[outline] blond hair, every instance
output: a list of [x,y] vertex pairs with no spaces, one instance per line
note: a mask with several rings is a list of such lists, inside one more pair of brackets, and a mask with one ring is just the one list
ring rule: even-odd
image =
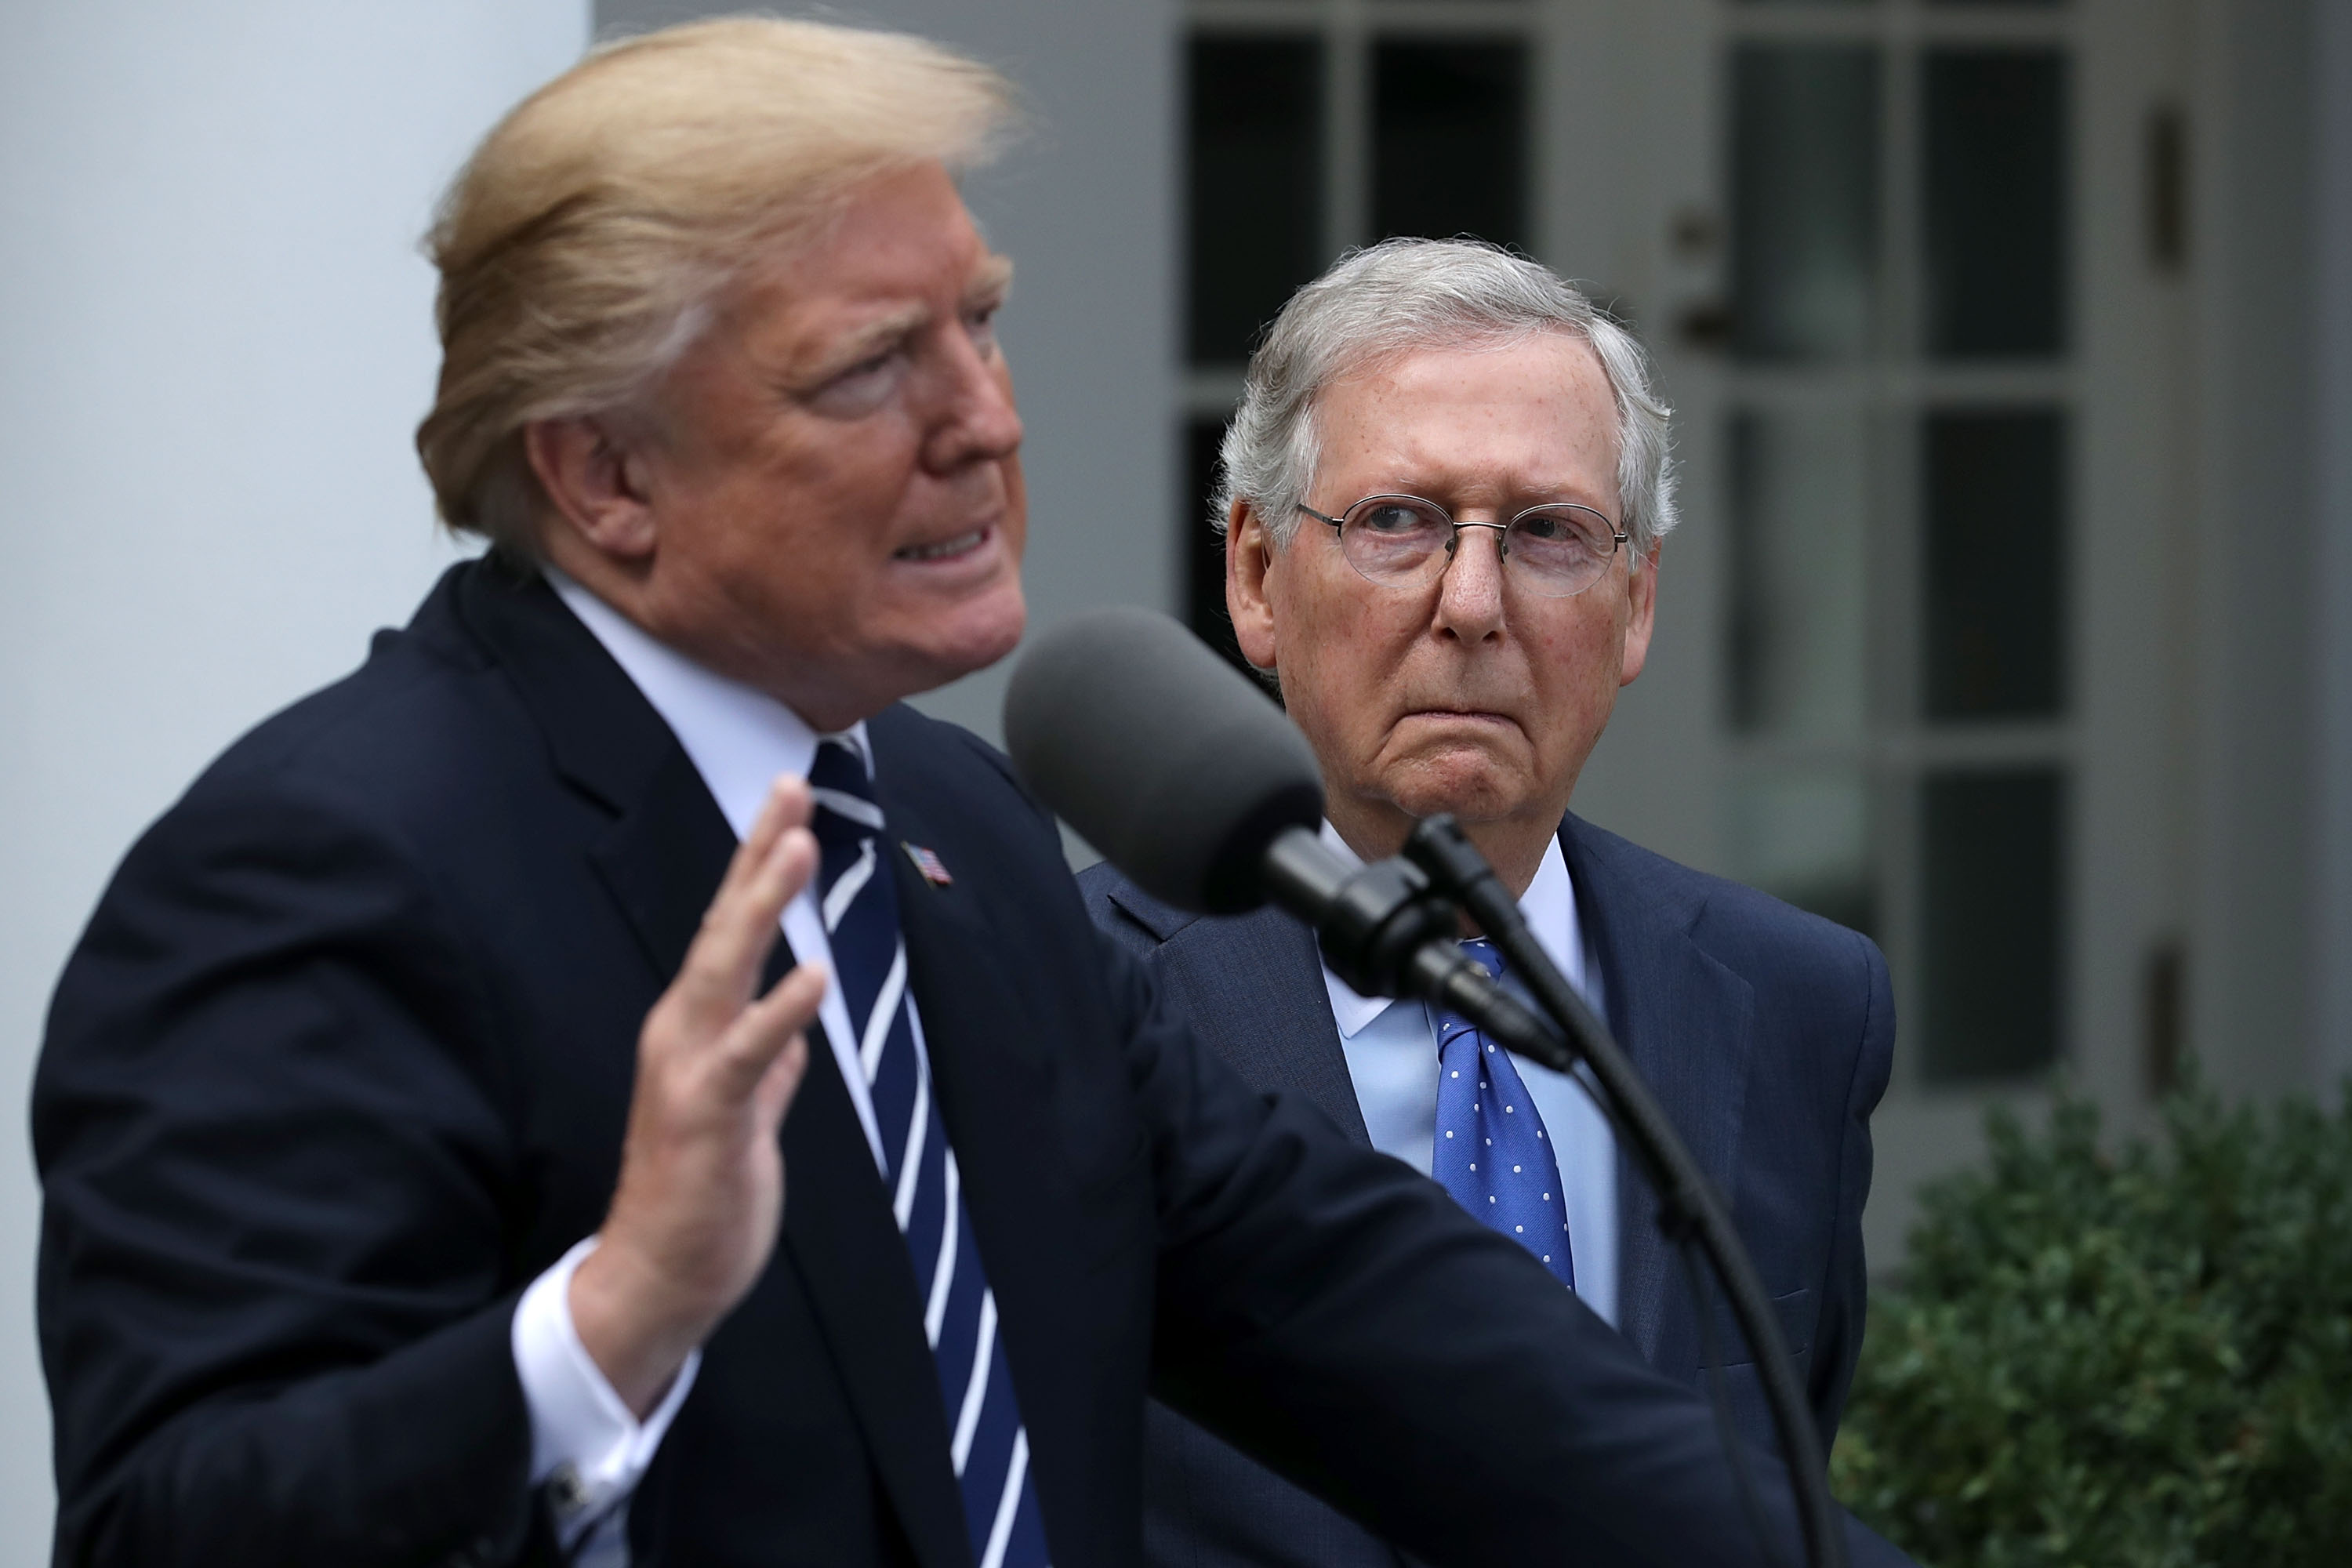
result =
[[444,356],[436,399],[415,438],[445,524],[533,560],[541,493],[522,450],[523,426],[534,421],[622,408],[637,402],[701,331],[715,296],[762,259],[821,226],[853,185],[891,169],[935,162],[958,174],[989,159],[1014,121],[1013,89],[996,71],[920,37],[805,21],[742,16],[694,23],[606,44],[516,107],[484,140],[445,195],[425,247],[441,274],[436,315]]

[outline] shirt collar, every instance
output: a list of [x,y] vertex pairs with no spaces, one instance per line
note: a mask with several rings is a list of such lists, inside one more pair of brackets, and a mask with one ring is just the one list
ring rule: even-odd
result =
[[[1574,988],[1590,997],[1586,963],[1570,875],[1556,835],[1548,839],[1537,873],[1518,905],[1537,940]],[[1324,965],[1323,972],[1332,1012],[1341,1039],[1351,1039],[1398,1003],[1391,998],[1360,995]],[[1321,829],[1322,841],[1351,867],[1363,863],[1327,820]],[[1403,1005],[1419,1006],[1420,1003],[1408,1000]]]
[[[821,735],[794,711],[771,696],[701,666],[645,631],[583,585],[552,567],[541,568],[551,587],[621,668],[677,736],[738,838],[747,836],[778,774],[807,775]],[[862,721],[845,734],[871,765],[871,750]]]

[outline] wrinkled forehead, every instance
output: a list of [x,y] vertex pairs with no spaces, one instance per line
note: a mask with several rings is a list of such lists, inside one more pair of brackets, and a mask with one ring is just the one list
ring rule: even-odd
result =
[[1428,472],[1432,482],[1459,476],[1529,490],[1566,487],[1587,493],[1603,486],[1613,503],[1618,438],[1614,396],[1597,353],[1580,335],[1564,331],[1520,332],[1474,344],[1423,344],[1372,357],[1328,381],[1312,404],[1315,482],[1332,468],[1400,485],[1414,473]]

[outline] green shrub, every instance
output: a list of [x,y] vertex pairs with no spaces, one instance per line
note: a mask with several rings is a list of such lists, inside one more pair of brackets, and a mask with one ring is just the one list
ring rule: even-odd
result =
[[2336,1117],[2296,1100],[2264,1114],[2226,1107],[2195,1081],[2166,1103],[2164,1139],[2103,1152],[2095,1108],[2065,1096],[2038,1135],[2004,1112],[1989,1117],[1990,1165],[1928,1188],[1900,1289],[1875,1296],[1860,1369],[1831,1469],[1840,1496],[1863,1518],[1934,1568],[2210,1564],[2266,1568],[2352,1565],[2352,1087]]

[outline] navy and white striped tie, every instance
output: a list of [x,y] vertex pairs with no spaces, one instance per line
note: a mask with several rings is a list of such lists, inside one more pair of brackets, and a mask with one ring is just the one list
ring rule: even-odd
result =
[[974,1561],[982,1568],[1045,1568],[1048,1553],[1028,1468],[1028,1444],[997,1329],[997,1310],[961,1196],[955,1156],[933,1102],[929,1064],[908,1005],[908,966],[890,867],[884,860],[883,822],[862,752],[845,737],[823,737],[809,775],[816,806],[811,826],[822,849],[817,879],[819,905],[878,1127],[895,1218],[907,1242],[924,1307],[924,1327],[935,1357]]

